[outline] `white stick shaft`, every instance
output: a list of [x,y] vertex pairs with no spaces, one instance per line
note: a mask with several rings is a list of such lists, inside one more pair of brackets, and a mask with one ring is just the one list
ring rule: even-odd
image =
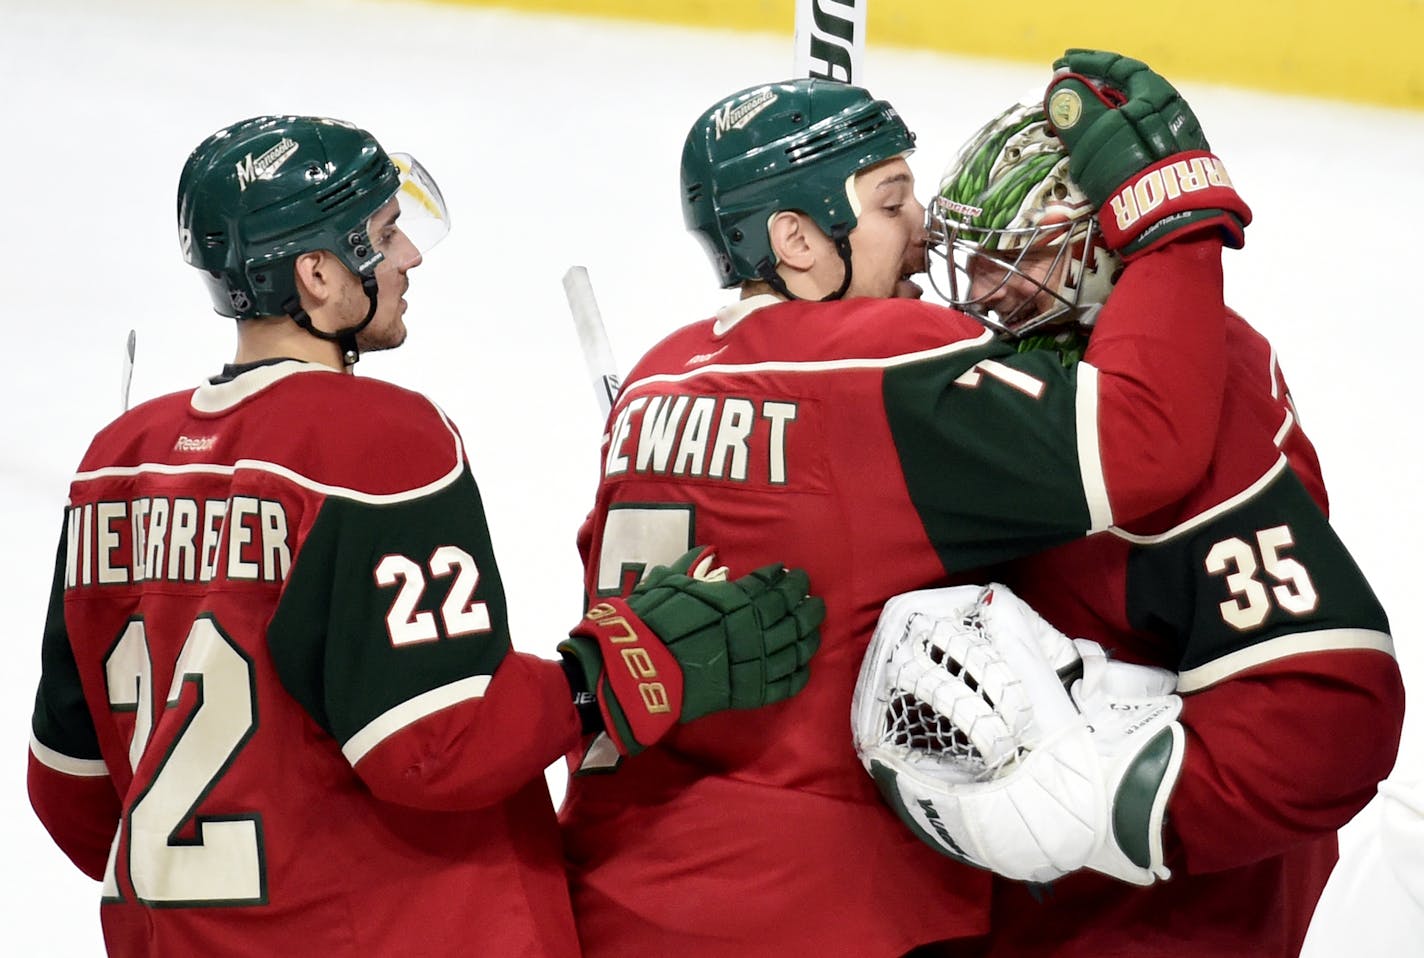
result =
[[129,404],[130,390],[133,372],[136,348],[136,330],[130,329],[126,340],[121,379],[121,396],[122,410],[127,411]]
[[864,86],[862,75],[867,0],[797,0],[795,11],[794,75],[800,77],[820,77]]
[[[860,85],[865,42],[867,0],[795,0],[794,76],[822,77]],[[621,386],[611,348],[586,268],[574,265],[564,275],[563,284],[600,411],[605,421]]]
[[563,283],[571,313],[602,417],[606,419],[621,386],[611,348],[586,268],[581,266],[573,266],[564,274]]

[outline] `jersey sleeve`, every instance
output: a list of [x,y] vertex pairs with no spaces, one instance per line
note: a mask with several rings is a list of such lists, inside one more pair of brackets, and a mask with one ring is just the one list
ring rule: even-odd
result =
[[1226,323],[1220,241],[1214,238],[1175,243],[1130,264],[1107,300],[1083,359],[1096,370],[1096,428],[1083,430],[1095,444],[1113,524],[1125,523],[1178,501],[1200,483],[1212,458],[1227,380]]
[[42,647],[42,669],[33,712],[27,782],[31,806],[57,845],[88,876],[101,879],[110,847],[119,824],[120,804],[99,746],[96,730],[86,705],[76,660],[69,639],[64,616],[64,559],[66,552],[66,522],[61,534]]
[[436,491],[374,503],[350,497],[327,498],[301,547],[268,631],[269,647],[282,682],[318,724],[335,738],[349,762],[377,797],[407,805],[439,809],[480,808],[513,795],[577,742],[578,723],[567,681],[556,663],[512,652],[503,591],[477,488],[466,464],[454,481]]
[[1234,500],[1167,534],[1141,538],[1129,561],[1129,617],[1140,630],[1174,638],[1188,740],[1181,776],[1168,806],[1169,826],[1185,853],[1189,871],[1214,871],[1281,854],[1303,839],[1338,829],[1366,804],[1395,761],[1403,718],[1403,688],[1386,615],[1364,576],[1306,488],[1282,457],[1277,466]]
[[1399,747],[1405,692],[1394,657],[1367,649],[1338,649],[1269,661],[1210,688],[1185,697],[1182,722],[1188,736],[1181,775],[1168,806],[1168,827],[1184,853],[1188,872],[1197,873],[1228,869],[1285,853],[1303,840],[1337,831],[1366,806],[1394,764]]
[[947,570],[956,572],[993,564],[1031,553],[1164,507],[1183,496],[1207,470],[1225,379],[1225,331],[1218,241],[1176,243],[1131,263],[1108,301],[1083,361],[1065,366],[1051,349],[1017,352],[1003,343],[988,342],[886,370],[884,381],[886,412],[912,500]]

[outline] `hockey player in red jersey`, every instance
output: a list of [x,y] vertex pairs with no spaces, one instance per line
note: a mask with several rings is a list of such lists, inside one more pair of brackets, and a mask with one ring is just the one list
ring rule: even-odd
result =
[[[909,836],[860,769],[847,732],[852,686],[879,609],[890,596],[1153,513],[1182,497],[1207,472],[1226,360],[1220,257],[1223,239],[1237,244],[1249,212],[1229,186],[1196,193],[1166,221],[1144,216],[1135,235],[1151,246],[1124,271],[1083,361],[1067,368],[1049,353],[1017,353],[961,312],[890,296],[923,250],[923,215],[905,159],[914,139],[892,107],[854,86],[801,79],[749,88],[715,103],[692,125],[682,159],[683,214],[726,287],[741,287],[741,300],[666,337],[633,368],[609,418],[596,505],[580,536],[589,602],[620,593],[630,572],[670,556],[686,541],[710,536],[739,564],[782,552],[809,569],[828,607],[814,679],[794,702],[683,727],[609,774],[591,775],[591,749],[562,809],[576,918],[585,954],[763,958],[800,954],[893,958],[922,943],[989,930],[989,876],[938,856]],[[1103,178],[1128,186],[1153,162],[1198,147],[1189,113],[1137,102],[1134,107],[1182,134],[1098,157]]]
[[714,710],[778,701],[804,686],[822,607],[805,596],[805,574],[770,565],[734,582],[710,573],[700,552],[653,572],[629,597],[596,604],[562,647],[562,664],[512,651],[500,579],[478,492],[457,428],[423,395],[349,373],[360,352],[401,344],[410,271],[421,263],[420,225],[437,239],[447,226],[442,195],[419,165],[350,125],[315,117],[267,116],[238,123],[207,138],[186,161],[178,189],[179,233],[186,261],[203,271],[217,313],[239,320],[236,360],[204,386],[139,405],[96,435],[72,483],[57,558],[32,728],[28,786],[35,810],[62,850],[104,887],[100,920],[112,955],[454,956],[470,954],[556,958],[578,954],[554,814],[541,773],[591,730],[605,730],[619,750],[633,754],[679,723]]
[[[1384,612],[1327,519],[1325,490],[1315,451],[1301,428],[1274,351],[1238,314],[1226,309],[1227,387],[1209,470],[1176,503],[1117,523],[1108,531],[979,574],[1003,581],[1058,629],[1102,643],[1114,658],[1176,672],[1180,732],[1170,764],[1180,766],[1153,791],[1166,803],[1161,856],[1131,878],[1137,885],[1084,869],[1039,888],[995,876],[991,932],[983,938],[926,949],[916,955],[1093,958],[1106,955],[1187,958],[1245,955],[1279,958],[1298,954],[1311,914],[1336,857],[1336,830],[1363,807],[1394,762],[1403,717],[1403,691]],[[952,305],[980,318],[1022,350],[1061,354],[1070,366],[1093,342],[1088,329],[1111,307],[1113,283],[1132,272],[1112,250],[1117,210],[1092,202],[1074,178],[1085,168],[1050,125],[1043,104],[1016,105],[978,131],[948,166],[931,209],[931,248],[949,268],[941,273],[932,255],[930,277]],[[1109,54],[1070,50],[1058,89],[1080,73],[1126,87],[1143,77],[1143,64]]]

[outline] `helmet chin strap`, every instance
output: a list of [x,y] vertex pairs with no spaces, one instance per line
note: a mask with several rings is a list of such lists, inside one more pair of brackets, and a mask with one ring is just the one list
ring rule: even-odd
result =
[[377,307],[377,280],[373,274],[362,277],[362,287],[368,299],[369,305],[365,318],[357,324],[331,333],[316,328],[309,315],[301,306],[298,297],[293,297],[283,304],[284,311],[305,331],[322,340],[336,343],[341,351],[343,366],[350,367],[360,359],[356,338],[373,320]]
[[[851,250],[848,229],[844,224],[833,227],[831,235],[843,265],[843,280],[838,290],[821,298],[820,303],[842,299],[852,282]],[[801,299],[788,289],[782,277],[777,273],[771,257],[766,257],[757,266],[757,275],[782,297],[789,300]]]

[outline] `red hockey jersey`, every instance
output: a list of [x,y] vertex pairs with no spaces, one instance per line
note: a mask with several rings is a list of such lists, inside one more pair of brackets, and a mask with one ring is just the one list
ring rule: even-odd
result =
[[1297,954],[1319,895],[1336,859],[1335,831],[1366,804],[1395,761],[1403,715],[1403,691],[1384,612],[1357,566],[1326,520],[1327,499],[1315,450],[1301,428],[1271,344],[1234,314],[1227,316],[1230,363],[1222,418],[1210,469],[1199,485],[1173,506],[1105,533],[1018,561],[993,573],[1067,634],[1097,639],[1121,658],[1179,671],[1188,741],[1183,769],[1167,808],[1170,880],[1142,889],[1084,871],[1039,890],[996,878],[991,945],[946,947],[942,954],[1024,958],[1050,953],[1063,958],[1216,958],[1223,955],[1281,958]]
[[735,575],[776,560],[806,568],[828,611],[806,691],[769,709],[718,714],[682,727],[611,774],[574,776],[562,816],[581,943],[589,956],[678,955],[687,958],[780,958],[795,954],[895,957],[920,943],[988,930],[989,876],[941,857],[917,841],[882,802],[853,752],[849,731],[850,699],[860,662],[883,602],[896,593],[945,584],[947,575],[1037,550],[1163,508],[1201,480],[1215,433],[1225,366],[1219,242],[1201,240],[1145,256],[1128,267],[1083,362],[1067,369],[1050,353],[1016,354],[966,316],[929,304],[895,299],[813,303],[753,299],[666,338],[633,369],[611,415],[596,506],[581,535],[588,598],[626,591],[648,564],[671,560],[695,542],[714,544]]
[[34,719],[29,778],[33,805],[61,848],[103,885],[102,923],[112,955],[565,956],[577,953],[555,820],[541,771],[578,742],[579,725],[559,666],[511,651],[503,592],[476,487],[457,431],[431,403],[413,391],[286,360],[249,369],[229,381],[158,399],[130,411],[96,437],[73,481],[57,562]]

